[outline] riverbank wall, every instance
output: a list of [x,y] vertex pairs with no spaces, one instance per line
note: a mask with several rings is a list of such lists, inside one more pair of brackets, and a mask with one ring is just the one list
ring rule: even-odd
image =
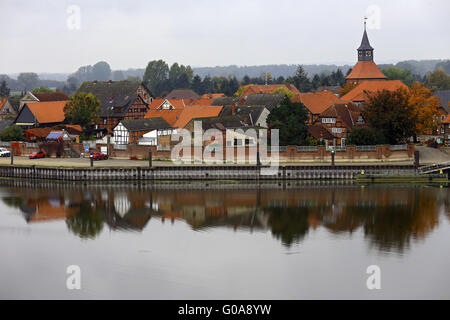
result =
[[388,175],[415,174],[417,169],[412,165],[339,165],[333,166],[329,165],[305,166],[298,165],[286,166],[278,166],[271,168],[260,166],[165,166],[149,168],[61,168],[38,167],[32,166],[20,166],[2,165],[0,169],[0,178],[35,179],[91,182],[100,181],[163,181],[167,180],[184,181],[234,180],[238,181],[301,180],[352,180],[363,171],[367,174],[384,174]]

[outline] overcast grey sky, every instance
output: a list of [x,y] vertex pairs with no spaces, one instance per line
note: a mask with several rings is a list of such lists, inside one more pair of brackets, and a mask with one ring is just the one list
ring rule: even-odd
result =
[[[450,0],[340,0],[178,0],[96,0],[44,0],[34,1],[0,0],[0,24],[2,48],[0,52],[0,74],[28,71],[39,72],[74,72],[79,66],[92,64],[105,59],[113,69],[144,68],[150,60],[163,59],[169,63],[177,62],[194,66],[283,64],[354,63],[356,59],[356,49],[361,41],[364,15],[370,15],[369,39],[375,50],[375,59],[377,63],[394,62],[407,59],[425,59],[450,58],[449,21]],[[78,29],[76,12],[67,10],[72,4],[80,8],[80,24]]]

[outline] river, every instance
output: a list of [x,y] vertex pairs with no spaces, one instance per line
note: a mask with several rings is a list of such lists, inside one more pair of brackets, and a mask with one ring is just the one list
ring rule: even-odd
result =
[[[0,180],[0,299],[322,299],[450,299],[450,193],[446,185],[361,185],[350,182],[311,182],[257,185],[238,183],[79,184]],[[80,290],[69,290],[67,284],[69,266],[79,266]],[[378,266],[380,289],[368,290],[368,266]]]

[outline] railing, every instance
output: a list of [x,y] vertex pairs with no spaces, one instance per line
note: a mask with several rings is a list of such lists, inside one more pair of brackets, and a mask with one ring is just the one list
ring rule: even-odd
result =
[[27,142],[26,145],[27,148],[38,148],[38,144],[36,143],[31,143]]
[[316,152],[318,151],[318,147],[316,146],[297,146],[297,152]]
[[127,145],[118,144],[114,144],[114,150],[127,150]]
[[346,151],[346,146],[328,146],[327,149],[327,151],[344,152]]
[[279,146],[279,152],[287,152],[287,146]]
[[446,162],[440,163],[427,166],[421,167],[419,169],[420,172],[425,172],[434,171],[448,167],[450,167],[450,161],[448,161]]
[[376,151],[376,146],[374,145],[370,145],[366,146],[356,146],[356,150],[357,152],[361,152]]
[[391,151],[406,151],[407,149],[407,145],[405,144],[403,145],[391,145],[390,148]]
[[11,145],[11,143],[9,142],[4,141],[0,141],[0,147],[10,147]]

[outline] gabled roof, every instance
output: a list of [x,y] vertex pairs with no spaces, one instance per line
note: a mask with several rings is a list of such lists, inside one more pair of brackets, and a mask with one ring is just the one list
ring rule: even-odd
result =
[[446,110],[448,110],[450,107],[449,102],[450,104],[450,90],[442,90],[434,93],[433,96],[437,97],[439,99],[439,103],[441,107],[442,107]]
[[373,79],[387,79],[387,78],[373,61],[358,61],[357,63],[352,70],[349,75],[346,76],[346,80],[350,80]]
[[156,117],[154,118],[140,119],[128,120],[124,120],[120,122],[127,130],[132,132],[135,131],[146,131],[146,130],[150,131],[162,129],[167,129],[172,127],[162,118],[160,117]]
[[[254,121],[254,123],[258,119],[265,108],[265,106],[236,106],[234,107],[235,115],[236,115],[249,117],[249,121]],[[224,106],[219,116],[221,117],[232,116],[233,114],[233,106]],[[250,118],[251,115],[251,120]]]
[[336,138],[326,127],[321,124],[314,124],[309,126],[308,127],[308,132],[314,139],[321,140],[319,139],[331,140],[335,138]]
[[164,110],[157,109],[153,109],[149,110],[145,116],[146,119],[151,118],[163,118],[169,125],[173,127],[176,121],[179,119],[180,115],[184,109],[184,108],[180,109],[170,110],[162,109]]
[[124,80],[126,81],[114,81],[98,82],[100,81],[84,82],[77,91],[82,92],[91,93],[101,100],[101,116],[106,117],[121,117],[127,112],[128,108],[138,97],[138,88],[143,84],[140,82],[133,82]]
[[202,99],[215,99],[221,97],[225,97],[225,94],[223,93],[207,93],[202,95]]
[[165,99],[154,99],[150,105],[149,106],[149,110],[153,110],[160,109],[163,104],[167,101],[175,110],[183,109],[188,105],[190,104],[192,100],[188,99],[187,100],[181,99],[167,99],[163,98]]
[[190,121],[202,121],[202,129],[204,130],[213,129],[217,129],[223,131],[227,129],[231,129],[246,128],[246,129],[253,128],[246,123],[242,115],[233,115],[231,116],[213,117],[197,119],[193,119]]
[[373,93],[384,90],[394,91],[400,88],[406,88],[408,87],[399,80],[387,80],[385,81],[364,81],[359,84],[352,90],[342,97],[340,98],[343,100],[356,102],[360,102],[365,101],[367,97],[365,93]]
[[264,106],[270,110],[275,107],[278,107],[285,97],[284,95],[276,94],[253,94],[249,96],[248,96],[243,105],[247,105],[251,106],[256,105],[260,106]]
[[169,99],[200,99],[201,97],[191,89],[174,89],[164,98]]
[[33,103],[25,104],[21,112],[27,107],[35,117],[38,123],[42,124],[49,123],[56,123],[63,122],[65,119],[64,108],[68,101],[51,101],[49,102],[37,102]]
[[46,138],[50,133],[52,130],[52,128],[46,127],[42,128],[35,128],[29,129],[25,131],[25,135],[27,140],[34,136],[35,137],[42,139]]
[[179,119],[175,122],[174,127],[177,128],[183,128],[193,119],[200,118],[217,117],[220,113],[222,109],[222,106],[189,106],[184,109],[180,115]]
[[274,91],[281,88],[284,88],[291,92],[295,95],[300,94],[300,92],[294,85],[290,84],[276,84],[272,85],[252,85],[248,86],[241,96],[244,99],[253,94],[270,94]]
[[348,128],[352,128],[355,124],[356,125],[359,118],[362,113],[358,106],[351,102],[341,101],[337,101],[339,102],[335,103],[320,114],[320,117],[331,117],[338,118],[343,121],[343,122]]
[[6,97],[4,98],[0,97],[0,111],[6,103],[8,101]]
[[199,106],[200,105],[207,106],[211,106],[214,99],[208,99],[202,98],[200,99],[196,99],[190,100],[189,105],[195,105]]
[[237,104],[239,99],[235,97],[225,97],[225,96],[223,97],[215,98],[212,103],[213,106],[220,106]]
[[57,92],[36,93],[33,93],[33,95],[40,101],[38,102],[57,101],[65,101],[69,100],[69,98],[65,93],[60,91],[55,91]]
[[301,93],[297,96],[292,99],[295,102],[302,102],[312,114],[319,114],[325,110],[329,107],[335,102],[339,99],[336,95],[328,91],[320,92]]

